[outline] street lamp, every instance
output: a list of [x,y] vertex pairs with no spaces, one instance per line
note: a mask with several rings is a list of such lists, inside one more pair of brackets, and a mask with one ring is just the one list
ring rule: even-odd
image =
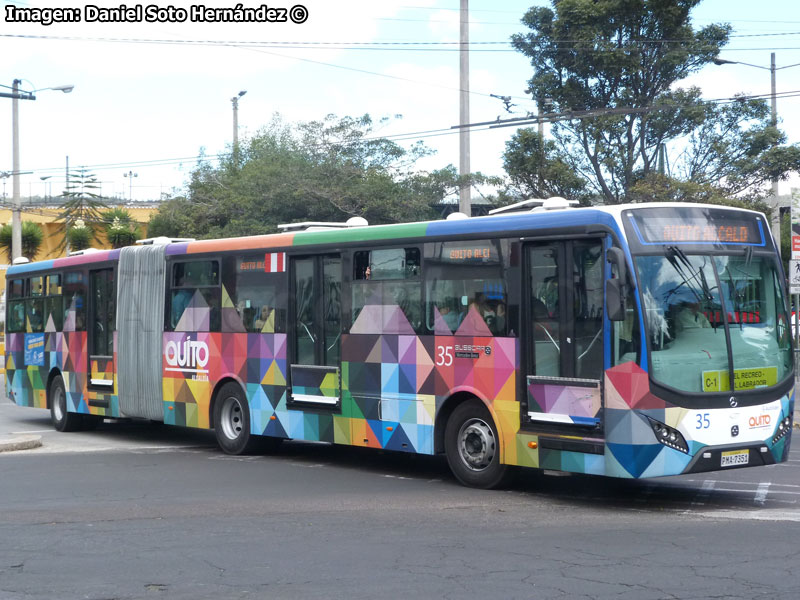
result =
[[[738,61],[734,61],[718,58],[711,59],[715,65],[738,64],[765,70],[769,70],[771,75],[771,125],[777,128],[777,109],[776,86],[776,71],[796,66],[800,66],[800,63],[793,64],[780,67],[776,67],[776,53],[772,51],[770,67]],[[780,253],[780,213],[778,205],[779,192],[778,185],[778,177],[773,177],[771,183],[772,196],[774,204],[772,218],[772,226],[773,236],[777,243],[778,252]]]
[[126,173],[124,173],[124,177],[129,178],[129,201],[133,202],[132,201],[132,184],[133,178],[138,177],[138,173],[132,172],[134,171],[130,171]]
[[231,100],[233,107],[233,147],[234,157],[238,154],[238,100],[248,92],[245,90],[243,90],[238,93],[238,95],[231,98]]
[[65,85],[34,90],[30,92],[21,91],[19,87],[23,80],[19,79],[13,79],[12,93],[0,92],[0,97],[7,97],[12,99],[12,195],[12,262],[21,256],[21,215],[19,149],[19,111],[18,100],[36,100],[34,93],[38,91],[53,90],[69,93],[74,89],[74,85]]

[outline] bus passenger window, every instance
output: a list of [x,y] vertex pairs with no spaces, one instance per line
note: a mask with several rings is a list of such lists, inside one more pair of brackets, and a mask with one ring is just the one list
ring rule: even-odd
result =
[[85,331],[86,309],[85,303],[86,289],[86,283],[82,272],[73,272],[64,274],[64,294],[63,298],[64,316],[64,322],[63,329],[68,332],[73,331]]
[[8,312],[6,320],[7,328],[8,332],[25,332],[25,312],[24,291],[25,279],[16,279],[8,281],[8,292],[7,296]]
[[228,274],[224,278],[224,285],[235,307],[235,312],[223,316],[223,331],[230,332],[271,333],[282,333],[286,331],[287,284],[285,271],[272,272],[266,270],[264,252],[257,255],[239,256],[229,263],[226,258],[224,266],[227,274],[229,268],[235,269],[235,279]]
[[221,315],[220,269],[218,260],[204,260],[173,264],[172,289],[170,295],[169,326],[172,331],[220,331]]
[[450,335],[454,334],[476,336],[509,336],[508,298],[504,270],[503,240],[476,240],[478,241],[434,243],[426,251],[426,290],[425,323],[427,330],[437,335]]
[[421,254],[419,248],[390,248],[367,251],[356,251],[353,258],[352,317],[354,323],[365,306],[382,306],[386,307],[397,306],[401,309],[412,329],[418,333],[422,331],[423,327],[420,275],[421,271]]
[[45,324],[52,320],[55,331],[62,331],[63,323],[63,303],[61,279],[61,274],[47,275],[45,307]]

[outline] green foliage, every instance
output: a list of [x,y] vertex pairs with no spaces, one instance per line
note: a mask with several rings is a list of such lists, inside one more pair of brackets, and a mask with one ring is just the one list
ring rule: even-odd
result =
[[[435,206],[452,195],[460,181],[454,169],[448,168],[430,173],[415,173],[410,169],[418,159],[431,153],[421,145],[406,149],[391,141],[374,136],[370,116],[338,118],[330,114],[324,120],[293,124],[286,124],[278,117],[251,139],[241,142],[237,157],[227,156],[218,167],[204,161],[192,174],[187,196],[175,198],[164,203],[148,225],[148,236],[211,238],[274,233],[278,224],[305,221],[344,221],[353,216],[360,216],[375,224],[436,218]],[[477,173],[469,181],[476,183],[487,181]]]
[[126,246],[133,245],[140,236],[139,228],[127,210],[121,207],[117,207],[103,212],[102,215],[106,237],[113,248],[120,248]]
[[[100,195],[96,192],[100,187],[97,177],[84,168],[68,173],[67,188],[63,194],[58,219],[64,223],[62,232],[66,230],[70,225],[78,220],[82,220],[89,231],[90,237],[99,243],[99,239],[97,235],[98,228],[103,222],[102,212],[107,206]],[[78,249],[73,247],[70,243],[72,249]]]
[[[671,167],[672,176],[688,185],[656,186],[668,196],[759,199],[767,195],[766,184],[772,178],[784,179],[800,169],[800,145],[785,146],[785,137],[771,122],[766,101],[741,99],[730,103],[703,103],[699,88],[680,89],[675,84],[712,61],[727,42],[731,29],[728,24],[712,24],[696,31],[691,24],[690,13],[702,0],[553,0],[552,8],[534,7],[522,18],[529,31],[512,37],[514,47],[530,58],[534,73],[527,89],[541,107],[547,100],[548,112],[562,117],[552,128],[556,145],[543,154],[569,166],[578,177],[585,179],[589,191],[606,203],[637,201],[653,192],[651,175],[660,172],[659,154],[668,142],[683,149]],[[518,139],[505,152],[511,178],[526,183],[522,190],[532,186],[516,174],[521,171],[536,179],[539,188],[560,180],[542,165],[542,150]]]
[[84,224],[82,220],[79,219],[67,230],[66,239],[68,241],[71,251],[77,251],[84,250],[90,247],[93,236],[92,230]]
[[569,156],[559,149],[558,145],[553,140],[544,140],[534,129],[519,129],[507,143],[504,155],[504,167],[510,179],[511,184],[504,194],[509,197],[547,198],[557,196],[572,199],[579,199],[586,195],[586,180],[576,173],[576,166]]
[[[22,255],[30,260],[34,259],[40,248],[43,241],[43,232],[40,226],[34,222],[23,221],[21,232],[21,251]],[[2,247],[8,262],[11,262],[13,238],[12,228],[10,224],[0,227],[0,247]]]

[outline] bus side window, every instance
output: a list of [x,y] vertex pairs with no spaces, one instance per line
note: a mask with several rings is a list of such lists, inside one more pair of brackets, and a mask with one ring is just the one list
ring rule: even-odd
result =
[[212,260],[179,262],[172,265],[169,317],[169,329],[175,331],[220,331],[221,315],[220,260]]
[[26,317],[31,332],[40,332],[44,331],[44,302],[43,298],[44,292],[44,276],[36,276],[29,279],[30,292],[25,304],[26,308]]
[[426,295],[425,318],[427,331],[439,335],[450,335],[458,332],[462,335],[484,336],[489,335],[498,336],[515,335],[508,314],[508,294],[505,270],[508,250],[502,239],[461,242],[438,242],[426,247]]
[[86,309],[85,301],[86,293],[86,283],[82,272],[64,273],[64,299],[63,304],[64,312],[63,331],[85,331]]
[[[256,255],[242,256],[235,258],[235,280],[231,282],[228,276],[224,279],[228,293],[235,307],[237,323],[223,322],[223,331],[244,331],[254,333],[282,333],[286,331],[287,293],[286,271],[270,272],[265,266],[265,254]],[[229,263],[225,261],[226,271]]]
[[52,274],[47,276],[45,307],[45,321],[46,325],[52,318],[53,325],[56,331],[62,331],[63,323],[63,311],[62,280],[60,274]]
[[419,279],[421,272],[421,254],[419,248],[392,248],[358,251],[353,254],[352,319],[354,323],[365,305],[399,306],[414,331],[420,333],[423,328],[421,286]]
[[7,327],[9,333],[25,331],[25,308],[24,293],[25,279],[8,280],[7,306],[8,304]]

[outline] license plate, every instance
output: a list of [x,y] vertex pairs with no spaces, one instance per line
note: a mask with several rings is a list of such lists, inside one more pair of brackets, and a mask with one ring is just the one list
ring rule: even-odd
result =
[[735,451],[721,452],[721,467],[726,467],[744,465],[749,464],[749,450],[739,450]]

